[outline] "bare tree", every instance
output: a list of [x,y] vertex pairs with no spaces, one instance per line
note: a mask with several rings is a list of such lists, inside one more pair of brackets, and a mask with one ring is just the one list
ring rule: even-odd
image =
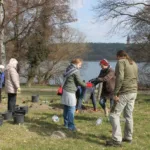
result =
[[[97,19],[101,19],[104,21],[111,21],[115,22],[112,31],[120,30],[121,29],[123,30],[125,35],[131,34],[130,35],[130,43],[127,47],[127,51],[134,57],[134,59],[140,62],[143,61],[149,64],[150,60],[150,9],[150,0],[145,1],[141,0],[98,0],[98,4],[94,7],[94,11],[96,12]],[[149,74],[147,70],[149,70],[148,64],[144,66],[144,68],[140,69],[141,74],[146,76],[142,78],[146,81],[143,81],[148,83],[149,78]]]
[[[49,44],[49,54],[47,59],[41,63],[40,64],[37,70],[36,77],[38,81],[38,83],[48,83],[50,79],[55,79],[59,81],[58,79],[61,78],[64,71],[70,60],[77,57],[83,57],[86,52],[89,51],[88,45],[85,42],[85,38],[82,33],[79,32],[74,29],[68,28],[66,28],[63,32],[62,39],[60,39],[58,40],[58,35],[54,35],[57,37],[52,37],[56,40],[55,41],[52,45],[52,43]],[[60,38],[60,35],[59,37]]]
[[[5,38],[5,43],[7,50],[7,59],[13,57],[17,58],[20,62],[24,61],[25,65],[22,65],[23,69],[26,65],[26,69],[23,73],[23,77],[26,77],[30,86],[32,84],[35,77],[36,76],[39,82],[47,81],[52,77],[56,76],[62,72],[63,66],[57,67],[61,60],[62,61],[67,60],[80,55],[80,56],[85,52],[86,46],[78,42],[83,41],[83,37],[80,32],[74,31],[67,26],[67,23],[71,22],[76,21],[74,12],[70,9],[69,0],[45,0],[37,1],[33,0],[29,1],[23,1],[15,0],[13,1],[9,0],[5,0],[9,3],[5,3],[6,10],[5,33],[6,37]],[[42,70],[41,68],[42,64],[46,65],[47,70]],[[75,43],[77,44],[72,44],[69,42]]]
[[93,10],[94,10],[96,14],[96,18],[104,21],[108,21],[110,20],[115,22],[114,25],[113,29],[116,29],[122,27],[123,30],[124,26],[126,29],[132,29],[132,27],[134,27],[133,19],[137,19],[135,20],[142,22],[140,21],[147,23],[145,24],[150,24],[150,20],[147,18],[143,17],[143,14],[145,14],[145,12],[143,9],[143,8],[148,7],[150,7],[149,0],[144,2],[142,1],[144,0],[139,0],[138,2],[135,0],[98,0],[98,2],[96,6],[94,6]]

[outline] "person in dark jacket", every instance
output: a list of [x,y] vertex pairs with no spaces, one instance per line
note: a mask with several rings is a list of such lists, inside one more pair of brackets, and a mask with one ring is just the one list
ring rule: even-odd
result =
[[70,130],[75,131],[76,129],[74,122],[74,116],[76,105],[76,98],[75,93],[77,89],[77,85],[78,86],[86,87],[86,83],[83,82],[83,80],[81,80],[80,75],[79,69],[81,68],[82,64],[82,60],[80,59],[75,59],[71,61],[71,63],[67,68],[64,74],[64,81],[63,88],[63,92],[61,100],[63,105],[64,105],[63,113],[64,121],[64,126]]
[[115,71],[110,67],[109,63],[106,59],[102,59],[100,62],[100,64],[101,68],[102,68],[98,77],[94,80],[93,81],[94,84],[96,84],[100,82],[103,82],[103,84],[100,100],[99,102],[104,111],[105,115],[108,116],[108,110],[106,106],[106,103],[107,99],[110,99],[110,109],[112,108],[114,100],[113,102],[113,93],[115,86]]
[[0,65],[0,104],[2,101],[2,94],[1,96],[2,92],[2,89],[5,83],[4,84],[5,80],[4,67],[3,65]]

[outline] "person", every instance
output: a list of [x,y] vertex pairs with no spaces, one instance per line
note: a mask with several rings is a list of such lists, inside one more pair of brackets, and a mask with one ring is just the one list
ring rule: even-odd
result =
[[15,58],[11,58],[8,65],[6,66],[5,75],[5,88],[6,92],[8,95],[8,111],[12,112],[13,114],[15,110],[16,100],[17,92],[20,92],[20,84],[18,70],[18,62]]
[[4,66],[2,65],[0,65],[0,104],[2,101],[2,89],[5,83],[5,77],[4,70]]
[[[95,91],[95,87],[93,83],[92,86],[85,89],[83,98],[84,98],[86,102],[88,100],[86,99],[91,99],[93,106],[93,111],[95,112],[99,111],[97,109],[96,102]],[[89,83],[91,83],[90,81]],[[88,96],[89,94],[89,98]]]
[[[114,97],[115,105],[114,109],[110,114],[110,120],[112,127],[112,140],[108,141],[106,141],[106,145],[109,146],[120,146],[122,142],[130,142],[132,141],[133,127],[133,117],[132,115],[134,107],[135,100],[137,95],[137,85],[138,73],[138,69],[136,64],[128,55],[125,51],[121,50],[117,52],[117,59],[118,59],[115,70],[116,78],[116,82],[114,92]],[[120,116],[123,111],[124,113],[125,122],[124,131],[124,137],[122,140],[122,135],[120,123]]]
[[115,71],[111,68],[109,63],[108,60],[104,59],[103,58],[100,62],[100,64],[101,68],[102,68],[98,77],[98,79],[100,82],[104,82],[103,83],[102,91],[99,103],[103,109],[106,116],[108,116],[108,110],[106,106],[106,103],[107,99],[110,99],[110,109],[111,109],[114,103],[112,102],[114,102],[113,99],[113,93],[115,86]]
[[[79,113],[79,110],[83,109],[82,108],[82,103],[85,89],[85,87],[79,86],[77,87],[76,96],[77,101],[76,108],[76,113]],[[85,83],[85,80],[82,81]]]
[[64,105],[63,114],[64,122],[64,126],[70,130],[75,131],[76,131],[76,127],[74,123],[74,116],[76,104],[76,98],[75,93],[77,89],[77,85],[78,86],[86,87],[86,83],[85,83],[81,80],[80,75],[79,69],[81,68],[83,61],[81,59],[77,58],[72,60],[70,65],[67,68],[64,74],[64,81],[63,88],[63,92],[61,100],[63,105]]
[[[96,106],[96,102],[95,93],[94,95],[95,88],[93,84],[90,83],[92,82],[88,82],[86,83],[90,85],[89,86],[85,88],[80,86],[79,85],[76,92],[77,102],[76,109],[76,113],[79,113],[80,108],[81,110],[82,104],[83,99],[85,99],[86,102],[89,97],[92,101],[93,107],[93,111],[97,111]],[[86,96],[88,95],[91,97]],[[84,82],[86,81],[84,80],[83,80]]]
[[101,69],[100,73],[97,78],[96,78],[92,81],[94,85],[95,84],[102,82],[103,83],[102,90],[99,103],[103,109],[106,116],[108,116],[108,110],[106,106],[106,103],[107,99],[110,99],[110,109],[112,108],[114,100],[113,102],[113,93],[115,86],[115,71],[111,68],[109,63],[108,60],[104,59],[100,60],[100,62]]

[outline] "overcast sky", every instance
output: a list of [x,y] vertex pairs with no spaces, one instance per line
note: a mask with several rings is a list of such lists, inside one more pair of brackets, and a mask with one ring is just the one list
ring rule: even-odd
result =
[[73,9],[75,9],[78,21],[74,23],[71,23],[71,26],[78,29],[79,30],[85,34],[87,38],[86,37],[87,42],[115,42],[126,43],[126,37],[123,37],[123,35],[118,33],[110,36],[108,33],[110,30],[112,26],[112,24],[107,22],[108,23],[95,22],[94,16],[94,12],[92,10],[92,6],[96,4],[97,2],[97,0],[70,0],[72,1],[72,5],[71,5]]

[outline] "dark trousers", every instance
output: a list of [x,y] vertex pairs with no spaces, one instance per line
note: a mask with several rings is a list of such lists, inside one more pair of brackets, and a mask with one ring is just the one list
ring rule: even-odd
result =
[[81,88],[83,89],[79,92],[77,93],[76,91],[76,98],[77,100],[76,109],[79,110],[82,108],[82,103],[85,92],[86,88]]
[[94,88],[91,94],[91,97],[89,98],[91,98],[94,110],[96,110],[96,99],[94,91],[95,90]]
[[87,92],[89,94],[90,92],[90,100],[91,98],[94,110],[96,110],[96,99],[94,91],[95,93],[95,87],[91,87],[93,88],[85,88],[82,92],[80,97],[77,97],[77,102],[76,109],[80,110],[82,106],[82,102],[84,98],[86,102],[86,99],[89,98],[88,96],[87,98],[86,96]]
[[8,111],[14,112],[15,111],[16,99],[16,95],[18,94],[14,93],[8,93]]

